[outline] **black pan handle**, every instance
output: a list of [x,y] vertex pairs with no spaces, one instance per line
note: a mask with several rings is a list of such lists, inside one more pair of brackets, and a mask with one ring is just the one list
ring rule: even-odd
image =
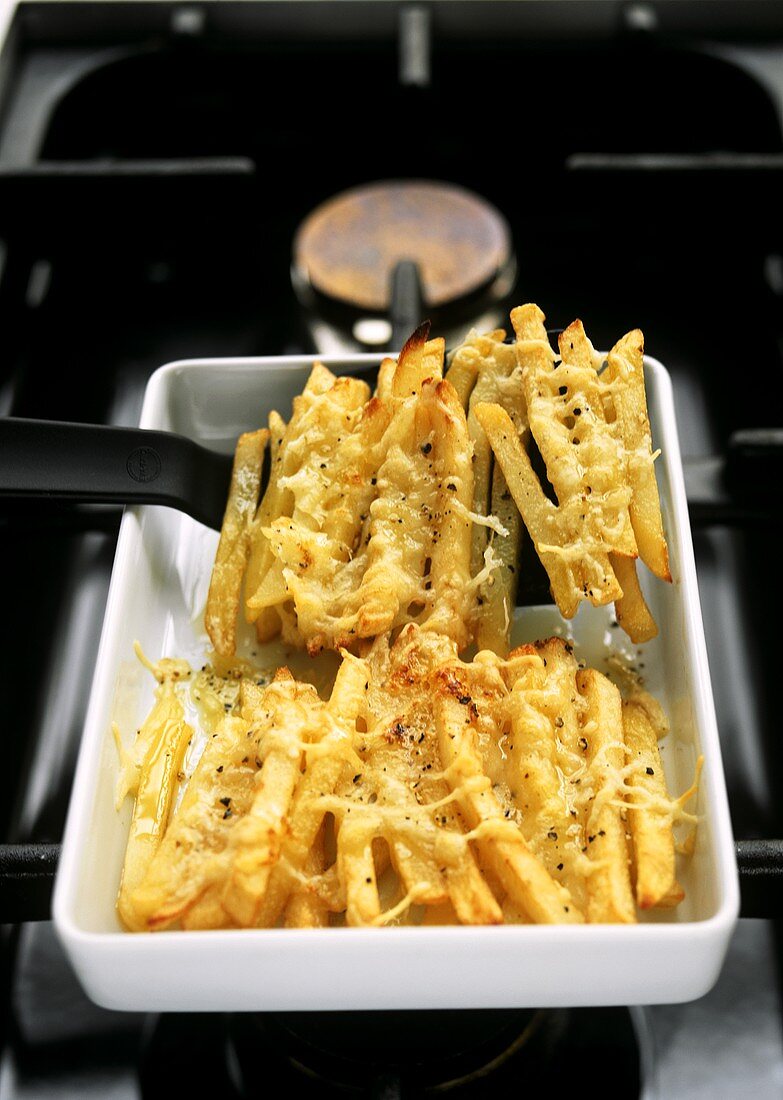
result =
[[229,483],[231,458],[205,449],[185,437],[165,432],[18,418],[0,418],[0,497],[72,500],[89,503],[160,504],[180,509],[209,526],[220,528]]

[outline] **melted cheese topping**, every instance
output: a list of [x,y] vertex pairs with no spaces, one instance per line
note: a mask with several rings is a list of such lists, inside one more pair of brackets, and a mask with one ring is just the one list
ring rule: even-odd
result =
[[[124,907],[133,927],[275,925],[302,902],[340,923],[372,925],[421,920],[421,906],[455,913],[458,920],[495,923],[505,919],[584,919],[589,882],[603,865],[590,857],[594,826],[608,806],[667,815],[667,820],[693,822],[683,807],[695,788],[676,799],[644,789],[638,778],[638,761],[625,762],[625,742],[601,734],[600,747],[592,751],[599,726],[579,688],[579,668],[568,643],[556,638],[513,652],[506,661],[485,650],[471,662],[459,661],[455,640],[410,624],[391,645],[387,634],[378,638],[363,659],[346,654],[328,702],[283,670],[265,687],[248,668],[234,667],[231,683],[208,668],[171,689],[176,702],[185,691],[198,694],[211,734],[155,856]],[[153,809],[166,785],[158,764],[161,742],[159,738],[143,763],[148,784],[145,799]],[[635,696],[659,730],[666,718],[651,697]],[[534,878],[536,893],[525,894]]]
[[282,511],[264,521],[255,537],[263,537],[274,564],[266,566],[259,550],[250,555],[254,588],[248,604],[251,619],[269,607],[280,613],[284,637],[316,653],[325,647],[355,646],[359,641],[413,621],[454,637],[462,647],[469,642],[477,595],[470,585],[470,534],[473,521],[504,532],[505,528],[494,518],[474,515],[472,453],[464,412],[451,386],[440,379],[439,342],[411,343],[379,381],[379,394],[368,401],[351,380],[341,379],[297,399],[291,424],[276,447],[280,471],[276,484]]

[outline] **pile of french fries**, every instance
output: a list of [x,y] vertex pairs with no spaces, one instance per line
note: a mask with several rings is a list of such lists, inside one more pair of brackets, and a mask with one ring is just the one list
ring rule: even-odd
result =
[[[473,480],[470,443],[464,410],[451,385],[443,380],[444,340],[427,340],[428,324],[411,336],[398,360],[386,359],[381,367],[374,396],[364,381],[335,375],[317,363],[301,395],[295,399],[289,424],[272,412],[268,428],[241,436],[236,455],[230,494],[207,603],[206,626],[215,651],[226,657],[234,653],[243,579],[246,616],[262,643],[281,633],[284,641],[316,654],[324,648],[341,648],[412,622],[454,638],[462,648],[471,640],[478,585],[470,574]],[[264,451],[269,442],[271,463],[269,481],[260,503],[258,497]]]
[[[617,621],[635,644],[651,640],[658,632],[635,573],[637,557],[661,580],[671,581],[654,466],[643,371],[643,337],[639,329],[627,334],[612,349],[605,362],[595,352],[580,321],[575,321],[559,335],[557,354],[550,344],[542,311],[532,303],[511,311],[517,343],[509,349],[502,329],[483,337],[473,335],[456,351],[447,374],[468,408],[468,424],[475,451],[475,512],[495,512],[509,530],[507,537],[492,536],[502,559],[501,571],[484,583],[485,610],[478,628],[478,642],[496,649],[507,646],[509,609],[514,607],[519,524],[510,513],[509,493],[549,577],[553,597],[563,617],[571,619],[583,599],[597,606],[614,602]],[[557,501],[550,500],[531,464],[530,452],[538,448]],[[486,545],[487,529],[476,527],[473,533],[473,569]]]
[[[697,822],[684,808],[696,784],[675,800],[668,793],[658,745],[668,726],[662,708],[635,683],[625,699],[610,679],[578,663],[570,644],[559,637],[509,650],[521,541],[526,528],[550,579],[553,598],[566,619],[586,600],[600,606],[614,601],[617,620],[635,643],[658,632],[636,577],[638,557],[660,579],[670,579],[644,389],[642,333],[622,337],[603,363],[576,320],[551,348],[539,307],[527,304],[511,312],[517,343],[506,344],[504,331],[471,335],[451,356],[444,379],[444,345],[423,326],[379,371],[376,391],[316,364],[287,424],[274,412],[267,427],[241,436],[204,619],[215,654],[197,674],[175,659],[148,665],[158,682],[156,703],[128,753],[115,729],[123,765],[117,798],[136,797],[117,908],[129,930],[352,925],[634,922],[639,909],[675,907],[684,895],[675,875],[675,824]],[[235,655],[242,606],[261,643],[276,637],[316,658],[324,649],[338,650],[342,659],[328,699],[281,667],[271,681]],[[475,639],[479,653],[469,662],[459,655]],[[262,471],[268,449],[270,473],[262,491]]]
[[[137,795],[119,901],[121,918],[131,930],[330,925],[377,926],[390,923],[564,923],[636,921],[636,908],[674,906],[683,896],[676,879],[673,823],[689,816],[683,808],[693,789],[674,801],[667,792],[657,741],[667,730],[661,709],[642,691],[623,701],[617,688],[596,670],[580,668],[569,644],[558,637],[516,649],[504,659],[484,650],[469,664],[460,660],[454,640],[409,624],[392,645],[382,635],[361,659],[345,652],[328,702],[282,668],[266,687],[242,673],[224,681],[212,705],[207,744],[173,813],[184,747],[192,737],[181,698],[192,685],[175,665],[152,666],[160,682],[156,705],[140,733],[146,758],[125,782]],[[201,704],[221,679],[205,669],[196,679]]]
[[[350,647],[412,621],[448,635],[463,647],[475,637],[480,647],[507,653],[517,587],[520,540],[525,527],[550,578],[552,595],[563,617],[572,618],[583,599],[598,607],[614,601],[617,620],[635,644],[653,639],[658,630],[640,588],[635,565],[639,557],[658,578],[671,580],[656,481],[643,375],[643,338],[638,329],[622,337],[602,364],[578,320],[560,334],[558,354],[550,347],[541,310],[530,303],[511,312],[517,343],[507,346],[503,330],[469,337],[454,353],[444,381],[444,341],[429,339],[426,325],[413,334],[398,359],[382,363],[374,396],[362,380],[336,377],[320,363],[315,366],[288,424],[274,411],[267,428],[241,436],[237,449],[229,500],[208,596],[206,626],[215,651],[225,657],[234,654],[243,585],[245,614],[261,643],[277,636],[314,654],[326,648]],[[532,448],[539,450],[557,501],[550,500],[530,461]],[[270,452],[269,484],[258,502],[266,446]]]

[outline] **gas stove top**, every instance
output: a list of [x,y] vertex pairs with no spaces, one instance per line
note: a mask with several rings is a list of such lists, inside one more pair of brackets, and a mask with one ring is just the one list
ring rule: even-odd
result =
[[[339,191],[382,178],[432,179],[468,188],[494,206],[509,227],[517,267],[501,304],[537,299],[555,326],[581,314],[599,345],[637,324],[671,371],[690,500],[703,613],[735,832],[739,842],[782,836],[777,706],[779,589],[774,582],[778,564],[780,437],[736,436],[737,431],[780,428],[775,381],[783,368],[783,247],[778,194],[783,168],[783,15],[775,4],[669,4],[549,3],[291,3],[22,4],[11,14],[0,70],[0,415],[135,425],[146,380],[159,365],[178,358],[319,351],[319,310],[291,284],[292,247],[297,229],[312,210]],[[557,1094],[584,1081],[584,1063],[601,1064],[608,1097],[767,1097],[783,1084],[780,993],[780,848],[774,844],[742,847],[744,915],[734,941],[718,987],[695,1005],[548,1012],[245,1017],[120,1015],[89,1005],[70,972],[47,920],[49,892],[96,653],[120,513],[115,507],[43,506],[0,501],[0,560],[7,587],[2,659],[7,795],[2,807],[2,1036],[0,1100],[78,1095],[149,1097],[198,1083],[235,1097],[294,1088],[302,1095],[418,1096],[446,1090],[465,1096],[492,1096],[533,1081]],[[357,351],[362,331],[353,318],[339,336]]]

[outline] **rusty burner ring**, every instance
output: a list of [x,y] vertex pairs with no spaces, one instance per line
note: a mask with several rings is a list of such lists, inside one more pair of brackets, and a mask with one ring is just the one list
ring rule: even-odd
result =
[[300,226],[294,242],[292,279],[300,300],[310,308],[334,307],[347,313],[387,314],[390,307],[392,275],[398,264],[407,261],[418,265],[426,307],[432,314],[485,296],[496,300],[509,291],[515,267],[509,226],[499,211],[486,200],[462,187],[440,181],[381,181],[353,188],[328,200],[313,211]]

